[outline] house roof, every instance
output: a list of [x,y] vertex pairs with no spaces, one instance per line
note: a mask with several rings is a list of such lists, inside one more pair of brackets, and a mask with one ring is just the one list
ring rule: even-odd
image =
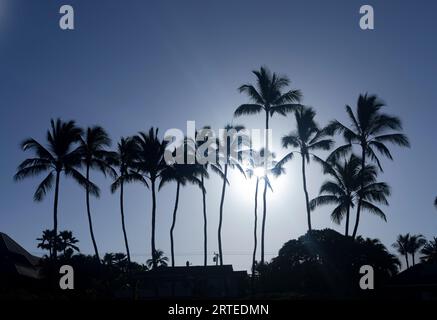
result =
[[430,286],[437,287],[437,264],[425,263],[421,263],[415,265],[393,277],[390,282],[389,286],[424,286],[428,287]]
[[0,259],[1,263],[0,267],[0,272],[4,273],[10,271],[19,275],[34,278],[39,278],[39,270],[38,266],[41,258],[32,255],[16,242],[5,233],[0,232]]

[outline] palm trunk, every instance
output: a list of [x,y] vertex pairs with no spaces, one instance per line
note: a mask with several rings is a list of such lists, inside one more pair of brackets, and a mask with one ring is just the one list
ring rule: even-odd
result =
[[254,211],[254,246],[252,260],[252,280],[255,273],[256,258],[257,244],[257,225],[258,221],[257,212],[257,202],[258,194],[259,178],[257,177],[255,190]]
[[89,184],[88,186],[89,181],[90,183],[89,176],[90,167],[91,166],[87,165],[86,172],[86,178],[87,182],[86,191],[86,201],[87,211],[89,226],[90,233],[97,261],[100,263],[100,258],[95,238],[93,230],[92,220],[91,216],[90,205]]
[[409,262],[408,255],[406,252],[405,257],[407,269],[409,268]]
[[180,188],[180,184],[178,181],[177,185],[176,194],[175,204],[174,207],[172,224],[171,227],[170,231],[171,251],[171,259],[172,267],[176,266],[175,265],[174,250],[174,238],[173,234],[175,226],[176,220],[176,216],[178,207],[179,195]]
[[265,233],[266,211],[267,211],[266,204],[266,197],[268,185],[267,180],[267,165],[269,158],[269,152],[268,148],[269,148],[268,140],[269,118],[269,114],[267,110],[266,113],[266,118],[265,122],[266,130],[265,140],[266,138],[265,145],[266,146],[265,151],[264,159],[265,173],[264,182],[265,182],[264,186],[263,197],[263,216],[262,220],[261,241],[261,265],[263,265],[265,261],[264,253],[265,245]]
[[414,267],[415,263],[415,254],[414,253],[410,254],[412,255],[412,264]]
[[[352,236],[352,237],[354,240],[356,236],[359,223],[361,210],[362,202],[362,193],[361,191],[360,194],[358,203],[356,220]],[[364,177],[365,157],[365,146],[362,145],[362,150],[361,169],[360,189],[362,192],[362,190],[364,187]]]
[[122,229],[124,237],[125,244],[128,262],[130,266],[131,263],[131,259],[129,247],[128,242],[127,234],[125,225],[124,206],[124,184],[122,181],[120,188],[120,207],[121,217]]
[[349,235],[349,228],[350,212],[350,205],[348,205],[346,215],[346,221],[345,232],[345,236],[348,237]]
[[228,166],[226,163],[224,166],[224,174],[222,190],[220,205],[219,219],[218,234],[219,257],[220,261],[220,265],[223,265],[223,260],[222,243],[221,236],[223,217],[223,209],[225,194],[226,189],[227,177]]
[[156,252],[155,239],[155,233],[156,213],[156,198],[155,183],[155,179],[151,179],[152,191],[152,226],[151,245],[152,255],[153,268],[154,270],[157,266]]
[[267,185],[267,181],[265,178],[265,182],[263,194],[263,216],[262,221],[261,240],[261,265],[263,265],[265,261],[264,255],[265,241],[265,233],[266,213],[266,203]]
[[56,171],[56,182],[55,189],[54,204],[53,229],[55,237],[54,239],[53,246],[53,250],[51,254],[51,258],[55,261],[57,260],[57,244],[58,224],[58,202],[59,196],[60,176],[60,171]]
[[202,193],[203,209],[204,229],[204,266],[208,265],[207,264],[207,220],[206,201],[206,193],[204,183],[204,176],[202,173],[201,177]]
[[307,189],[306,176],[306,168],[305,161],[306,161],[304,153],[302,151],[301,155],[302,159],[302,172],[303,182],[303,186],[305,197],[306,206],[307,214],[308,231],[310,231],[312,230],[311,223],[311,213],[309,203],[309,197]]

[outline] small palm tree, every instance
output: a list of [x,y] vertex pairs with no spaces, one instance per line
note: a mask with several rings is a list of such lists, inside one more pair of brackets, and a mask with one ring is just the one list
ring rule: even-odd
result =
[[[159,190],[167,183],[172,182],[176,182],[176,192],[175,201],[170,232],[171,256],[171,264],[173,268],[175,266],[174,245],[174,229],[176,224],[176,220],[179,200],[180,187],[185,185],[189,183],[196,185],[202,188],[202,181],[198,178],[202,173],[204,175],[205,167],[197,164],[192,165],[190,164],[181,164],[175,163],[175,164],[168,166],[163,170],[160,181]],[[184,143],[179,147],[184,149]]]
[[433,263],[437,263],[437,237],[434,237],[433,240],[427,242],[424,246],[421,251],[422,256],[421,259],[422,262]]
[[[334,178],[323,183],[320,190],[320,195],[310,202],[310,207],[312,211],[319,206],[329,204],[335,204],[337,205],[330,215],[334,223],[340,224],[343,218],[346,216],[345,236],[349,235],[350,210],[354,207],[362,194],[362,207],[386,221],[386,217],[384,213],[376,204],[388,205],[387,197],[390,195],[390,188],[385,182],[377,182],[377,168],[372,165],[366,165],[362,174],[360,165],[361,159],[352,154],[349,159],[341,163],[337,160],[331,163],[318,161],[322,163],[325,172]],[[364,180],[364,186],[361,190],[361,180],[362,176]]]
[[[376,153],[377,152],[390,159],[393,159],[391,154],[385,143],[392,143],[404,147],[409,147],[409,142],[407,136],[398,132],[402,130],[401,122],[399,118],[380,112],[385,104],[375,95],[369,95],[365,94],[359,96],[355,115],[350,106],[346,106],[346,111],[350,119],[351,123],[350,127],[344,125],[336,120],[332,121],[327,127],[326,132],[333,135],[337,132],[342,133],[347,144],[339,147],[332,153],[331,157],[336,158],[352,151],[352,145],[358,145],[361,149],[361,167],[364,168],[367,163],[368,158],[376,163],[382,172],[382,165]],[[360,219],[361,208],[363,207],[363,199],[361,196],[358,202],[356,220],[352,237],[355,238],[356,236]],[[361,189],[363,189],[365,180],[362,176],[361,181]]]
[[[156,219],[156,184],[167,165],[166,165],[164,157],[166,147],[168,143],[165,141],[159,139],[158,134],[158,130],[152,127],[147,133],[141,132],[134,138],[139,148],[137,160],[135,166],[139,173],[141,173],[146,180],[150,182],[152,193],[152,233],[151,237],[152,259],[159,256],[155,253],[156,249],[155,241]],[[157,261],[152,265],[155,269],[157,266]]]
[[218,147],[217,158],[219,164],[224,167],[222,179],[223,180],[219,212],[218,237],[219,261],[221,266],[223,263],[222,236],[221,238],[223,218],[223,211],[226,187],[229,183],[228,179],[228,169],[232,169],[237,168],[245,177],[245,173],[241,165],[239,157],[239,152],[243,146],[243,143],[240,139],[240,133],[245,130],[244,126],[238,125],[227,125],[223,132],[223,136],[218,139],[217,143]]
[[154,251],[154,256],[150,259],[147,260],[146,264],[149,269],[154,269],[158,267],[167,267],[168,263],[168,258],[164,256],[164,252],[163,251],[158,249]]
[[415,255],[426,243],[427,242],[423,235],[419,234],[417,235],[411,235],[409,239],[408,249],[408,253],[411,254],[412,258],[412,264],[414,267],[415,263]]
[[334,143],[333,140],[325,138],[325,132],[319,128],[314,119],[316,113],[312,108],[306,107],[300,107],[295,112],[295,116],[297,127],[296,131],[282,137],[282,145],[285,149],[291,146],[298,149],[300,151],[293,151],[287,154],[284,159],[289,160],[292,158],[294,153],[299,153],[301,156],[302,164],[302,170],[303,188],[305,196],[305,200],[307,215],[308,230],[312,230],[311,219],[311,213],[309,197],[307,188],[306,171],[306,164],[310,162],[310,157],[318,157],[314,155],[314,151],[321,150],[330,150]]
[[66,231],[61,231],[58,236],[59,238],[59,250],[63,252],[64,257],[71,257],[74,252],[74,251],[79,252],[80,252],[79,246],[75,245],[80,241],[74,237],[72,231],[70,231],[64,230]]
[[[90,169],[97,169],[105,175],[108,174],[115,177],[115,171],[109,164],[110,158],[115,156],[113,153],[105,149],[111,145],[111,140],[105,130],[99,126],[95,126],[87,128],[83,137],[81,137],[79,151],[81,155],[83,165],[85,166],[87,184],[86,189],[86,204],[89,229],[94,250],[97,261],[100,261],[100,257],[93,229],[92,218],[90,206],[90,190],[89,186],[90,182]],[[98,189],[93,194],[94,196],[99,197],[99,191]]]
[[[56,236],[58,232],[58,210],[60,179],[62,173],[72,178],[80,185],[88,189],[91,194],[98,194],[98,188],[87,180],[77,169],[80,165],[81,161],[80,154],[74,147],[81,137],[82,130],[76,126],[74,121],[63,122],[59,119],[55,120],[51,119],[51,127],[47,132],[47,148],[34,139],[30,138],[22,142],[21,146],[24,151],[33,151],[35,156],[25,160],[20,164],[14,177],[16,181],[29,177],[36,176],[44,172],[49,173],[39,185],[36,190],[34,196],[34,200],[38,202],[43,200],[47,193],[54,185],[55,189],[53,211],[53,231]],[[55,241],[51,258],[57,259],[57,250]]]
[[124,184],[137,181],[142,183],[147,187],[149,186],[143,176],[134,170],[138,150],[138,146],[133,138],[124,138],[122,137],[118,143],[115,155],[111,158],[112,164],[118,168],[118,173],[111,186],[111,192],[114,193],[120,188],[120,208],[122,229],[124,238],[128,263],[131,264],[131,258],[125,222],[124,203]]
[[398,252],[399,254],[404,256],[405,258],[407,270],[409,267],[409,261],[408,257],[409,251],[410,238],[410,234],[408,233],[404,235],[398,235],[396,242],[393,244],[392,245]]

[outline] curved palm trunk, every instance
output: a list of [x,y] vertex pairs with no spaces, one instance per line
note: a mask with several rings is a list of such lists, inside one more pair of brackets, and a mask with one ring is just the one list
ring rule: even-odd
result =
[[222,190],[220,205],[219,219],[218,234],[219,257],[220,261],[220,265],[223,265],[223,260],[222,243],[221,236],[223,217],[223,209],[225,193],[226,189],[227,177],[228,166],[229,165],[225,164],[224,169],[224,176]]
[[128,242],[127,234],[125,225],[124,206],[124,184],[122,181],[120,188],[120,207],[121,217],[122,229],[124,237],[125,244],[128,262],[130,266],[131,263],[131,259],[129,247]]
[[152,227],[151,244],[152,254],[153,268],[154,270],[157,266],[156,248],[155,243],[155,233],[156,213],[156,196],[155,183],[155,179],[152,179],[151,183],[152,187]]
[[[355,240],[359,223],[361,210],[362,202],[362,196],[360,192],[359,200],[357,208],[357,211],[356,220],[352,236]],[[361,173],[361,182],[360,189],[362,190],[364,187],[364,170],[363,170],[365,166],[365,148],[366,147],[362,146]]]
[[[90,233],[95,253],[97,261],[100,263],[100,258],[95,238],[94,234],[93,229],[91,214],[90,207],[90,202],[89,187],[87,184],[86,189],[86,201],[87,211],[89,226]],[[86,174],[86,179],[88,184],[90,182],[89,177],[89,173],[90,169],[89,165],[87,165]]]
[[265,179],[265,182],[263,194],[263,216],[262,221],[261,240],[261,265],[263,265],[265,261],[264,257],[265,237],[265,233],[266,213],[266,202],[267,186],[267,182]]
[[[266,212],[267,208],[266,207],[266,197],[268,185],[266,177],[265,176],[264,182],[265,182],[264,186],[263,197],[263,216],[262,220],[261,241],[261,264],[263,265],[265,261],[264,253],[265,243],[265,232]],[[268,140],[269,118],[269,114],[267,110],[266,112],[266,118],[265,122],[266,130],[265,140],[266,138],[265,144],[266,148],[265,149],[265,158],[264,160],[265,172],[267,172],[267,165],[269,158],[269,148]]]
[[58,170],[56,173],[55,191],[54,202],[54,213],[53,220],[54,224],[53,228],[55,236],[55,238],[53,244],[53,250],[51,254],[51,258],[56,261],[57,259],[57,244],[56,237],[58,233],[58,205],[59,193],[60,177],[60,173]]
[[305,197],[305,201],[306,205],[307,215],[308,231],[310,231],[312,230],[311,223],[311,215],[309,203],[309,197],[307,189],[306,175],[306,171],[305,158],[304,153],[301,153],[302,159],[302,172],[303,182],[303,186]]
[[171,262],[173,268],[175,266],[174,249],[174,238],[173,234],[176,222],[176,217],[178,206],[179,198],[180,184],[178,181],[177,185],[176,194],[175,204],[174,207],[172,224],[171,227],[170,231],[171,251]]
[[202,173],[201,177],[202,193],[203,209],[204,229],[204,266],[208,265],[207,264],[207,220],[206,201],[206,193],[204,183],[204,176]]
[[346,216],[346,221],[345,232],[345,236],[348,237],[349,235],[349,229],[350,213],[350,207],[349,204],[347,209]]
[[252,260],[252,280],[255,272],[256,257],[257,245],[257,225],[258,221],[257,212],[257,203],[258,193],[259,179],[257,176],[255,191],[254,210],[254,246]]

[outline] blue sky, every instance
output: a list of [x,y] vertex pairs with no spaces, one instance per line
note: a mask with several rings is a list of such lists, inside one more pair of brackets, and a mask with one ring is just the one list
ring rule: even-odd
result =
[[[40,254],[35,241],[43,229],[52,227],[52,193],[41,203],[33,203],[32,198],[38,179],[15,183],[12,178],[17,165],[27,156],[19,148],[20,141],[29,136],[43,140],[51,118],[74,119],[82,126],[100,124],[108,130],[114,140],[157,125],[163,133],[168,128],[185,128],[186,120],[195,120],[199,127],[207,124],[217,129],[232,121],[233,110],[247,99],[236,91],[239,85],[255,80],[250,71],[264,65],[291,78],[293,87],[303,90],[304,103],[316,108],[319,123],[323,125],[335,118],[345,122],[344,104],[354,105],[359,93],[377,93],[388,105],[386,111],[398,115],[403,120],[405,132],[411,140],[411,149],[392,148],[395,162],[384,161],[384,173],[380,178],[393,186],[390,206],[385,209],[388,219],[387,223],[365,212],[358,233],[380,239],[389,246],[400,232],[422,233],[429,238],[437,234],[437,213],[432,204],[437,192],[436,109],[437,93],[435,83],[437,46],[435,41],[437,4],[431,1],[270,1],[203,1],[197,0],[175,1],[67,1],[75,10],[75,31],[63,31],[58,28],[60,1],[0,0],[0,137],[3,152],[0,158],[1,191],[0,231],[7,233],[33,253]],[[274,193],[269,195],[266,248],[269,258],[276,253],[283,243],[306,232],[304,198],[298,160],[287,165],[287,175],[273,182]],[[224,261],[240,269],[249,267],[252,247],[253,182],[246,182],[234,173],[225,204],[223,237]],[[178,223],[175,230],[177,263],[184,264],[186,260],[198,265],[202,260],[202,212],[200,191],[193,186],[182,190]],[[151,193],[140,185],[130,185],[126,192],[127,228],[134,258],[143,263],[150,255]],[[92,202],[96,238],[102,252],[124,251],[117,197],[110,194],[108,181],[96,172],[93,178],[102,188],[102,197]],[[60,228],[73,230],[84,253],[93,252],[86,217],[84,191],[65,178],[62,182],[59,215]],[[169,232],[175,187],[169,184],[158,195],[157,246],[169,254]],[[210,258],[217,249],[216,233],[220,195],[220,181],[214,176],[208,183],[209,246]],[[281,156],[280,137],[294,128],[292,117],[272,119],[274,150]],[[358,25],[361,4],[372,4],[375,10],[375,31],[362,31]],[[343,229],[331,223],[328,206],[313,213],[313,227]],[[319,167],[310,166],[308,180],[310,196],[316,196],[323,178]],[[261,116],[233,120],[250,128],[264,128]]]

